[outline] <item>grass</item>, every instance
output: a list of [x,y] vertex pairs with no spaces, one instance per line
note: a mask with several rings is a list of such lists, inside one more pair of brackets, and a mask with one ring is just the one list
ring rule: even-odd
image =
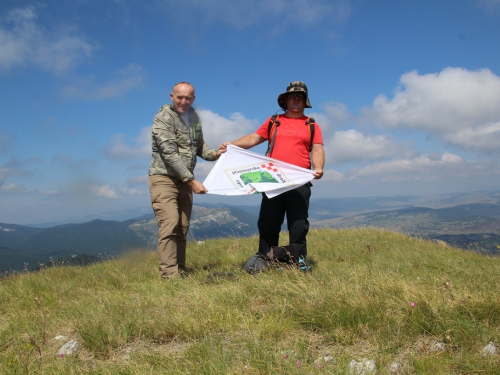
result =
[[[481,350],[490,342],[500,344],[500,258],[490,257],[379,229],[363,228],[340,230],[326,229],[314,230],[309,235],[309,259],[313,266],[313,274],[303,274],[298,270],[272,271],[252,276],[241,270],[242,264],[257,250],[258,238],[229,238],[188,243],[189,277],[171,281],[161,281],[158,275],[156,253],[137,251],[122,258],[85,267],[52,267],[37,273],[22,274],[0,279],[0,374],[349,374],[350,361],[375,360],[378,374],[388,374],[394,361],[399,364],[398,374],[500,374],[499,354],[484,356]],[[57,354],[61,346],[69,340],[75,340],[80,344],[74,354],[63,357]],[[231,272],[235,277],[208,277],[216,272]],[[64,340],[55,339],[62,334]]]

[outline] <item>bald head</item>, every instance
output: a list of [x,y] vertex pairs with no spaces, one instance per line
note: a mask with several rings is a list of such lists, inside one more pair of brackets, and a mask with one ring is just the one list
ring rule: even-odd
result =
[[182,82],[175,84],[170,95],[174,110],[178,113],[181,114],[187,113],[191,107],[195,99],[195,89],[190,83],[186,82]]

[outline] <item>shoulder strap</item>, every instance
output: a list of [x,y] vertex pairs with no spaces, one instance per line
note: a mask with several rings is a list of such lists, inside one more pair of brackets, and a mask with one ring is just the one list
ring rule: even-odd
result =
[[308,125],[308,127],[310,135],[310,152],[312,151],[313,143],[315,128],[315,122],[314,118],[310,117],[306,120],[306,125]]
[[[268,148],[265,154],[266,156],[270,154],[274,146],[274,145],[276,138],[277,131],[280,124],[279,117],[279,115],[275,114],[271,117],[271,118],[268,125]],[[271,138],[271,134],[272,136],[272,141]]]
[[[268,148],[265,154],[266,156],[270,154],[273,149],[276,138],[277,131],[280,124],[279,115],[275,114],[271,118],[268,125],[268,141],[269,143]],[[308,130],[310,135],[310,144],[309,151],[312,151],[314,135],[315,131],[315,121],[313,117],[308,117],[305,124],[308,126]],[[270,139],[272,135],[272,140]]]

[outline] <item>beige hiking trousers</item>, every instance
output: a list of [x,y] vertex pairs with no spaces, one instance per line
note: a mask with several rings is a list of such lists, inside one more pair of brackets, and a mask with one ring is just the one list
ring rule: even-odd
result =
[[151,175],[148,179],[152,205],[159,227],[157,248],[159,264],[159,273],[162,278],[172,278],[180,276],[179,271],[184,271],[185,269],[187,236],[192,209],[193,202],[192,189],[186,184],[174,178],[163,175]]

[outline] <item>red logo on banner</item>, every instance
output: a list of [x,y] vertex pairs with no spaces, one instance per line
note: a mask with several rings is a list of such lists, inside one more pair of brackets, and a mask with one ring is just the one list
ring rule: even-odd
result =
[[263,164],[260,166],[264,169],[271,170],[274,172],[278,172],[278,169],[274,168],[274,166],[272,162],[270,162],[266,165],[267,164]]

